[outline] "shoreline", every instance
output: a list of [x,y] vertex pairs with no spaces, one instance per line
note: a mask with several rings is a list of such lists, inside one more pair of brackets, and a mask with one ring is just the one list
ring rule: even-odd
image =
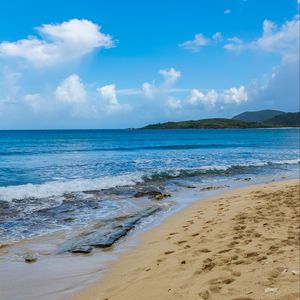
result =
[[[139,238],[137,247],[121,254],[116,261],[112,262],[101,280],[97,283],[74,294],[70,299],[75,300],[114,299],[140,299],[142,293],[144,299],[272,299],[298,299],[299,294],[297,286],[299,282],[299,246],[297,239],[299,232],[299,208],[299,179],[238,188],[194,203],[166,219],[157,227],[146,232]],[[262,221],[267,218],[269,222]]]

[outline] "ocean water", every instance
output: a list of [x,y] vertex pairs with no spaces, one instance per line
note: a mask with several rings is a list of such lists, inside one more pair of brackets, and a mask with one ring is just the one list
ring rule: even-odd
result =
[[142,214],[147,209],[156,207],[162,210],[173,204],[172,198],[158,201],[150,197],[134,197],[138,191],[158,191],[174,195],[180,191],[201,186],[207,186],[226,179],[239,180],[248,177],[266,176],[270,175],[297,176],[299,169],[299,129],[228,129],[226,130],[75,130],[23,131],[0,131],[0,241],[16,241],[60,231],[66,232],[89,227],[98,222],[114,222],[116,218]]

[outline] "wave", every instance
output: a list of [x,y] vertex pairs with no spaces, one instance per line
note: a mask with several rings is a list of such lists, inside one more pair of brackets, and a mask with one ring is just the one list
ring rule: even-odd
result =
[[129,151],[152,150],[177,150],[202,149],[225,148],[248,147],[256,146],[250,144],[246,145],[236,144],[203,144],[199,145],[191,144],[184,145],[166,145],[148,146],[126,147],[99,148],[77,149],[59,149],[61,150],[56,149],[50,150],[48,149],[46,150],[18,151],[0,152],[0,155],[4,156],[21,155],[27,155],[48,154],[54,154],[80,152],[86,152],[109,151]]
[[134,185],[142,181],[143,183],[142,174],[129,174],[117,176],[107,176],[95,179],[77,179],[66,181],[56,181],[48,182],[41,184],[31,184],[31,183],[23,185],[0,187],[0,200],[10,201],[14,199],[35,198],[44,198],[54,196],[60,196],[67,193],[87,191],[90,190],[98,190],[107,189],[115,187],[120,186]]
[[300,159],[295,159],[291,160],[263,161],[252,162],[247,164],[229,165],[218,165],[202,166],[197,168],[177,169],[169,169],[156,171],[152,171],[144,173],[139,172],[116,176],[109,176],[93,179],[77,179],[66,181],[54,181],[41,184],[29,184],[13,186],[0,187],[0,200],[9,201],[14,199],[37,198],[45,198],[53,196],[62,196],[63,194],[75,192],[82,192],[92,190],[100,190],[124,186],[133,186],[140,183],[152,181],[156,181],[187,177],[191,177],[205,175],[209,176],[220,175],[234,175],[255,168],[267,166],[289,165],[300,164]]

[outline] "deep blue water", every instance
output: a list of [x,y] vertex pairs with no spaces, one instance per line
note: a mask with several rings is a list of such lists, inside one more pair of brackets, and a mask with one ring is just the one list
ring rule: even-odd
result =
[[[44,209],[43,221],[47,230],[55,230],[67,225],[59,221],[59,216],[67,211],[57,209],[73,196],[71,212],[76,211],[74,223],[84,224],[85,220],[92,220],[96,217],[109,216],[111,211],[123,211],[128,206],[135,204],[131,194],[135,186],[141,187],[152,185],[167,187],[171,180],[174,185],[182,180],[212,181],[221,177],[253,176],[283,172],[297,172],[299,165],[299,129],[248,129],[242,130],[228,129],[226,130],[86,130],[34,131],[0,131],[0,204],[0,239],[12,233],[17,239],[37,234],[40,230],[36,230],[35,226],[41,219],[40,209]],[[97,202],[101,201],[101,207],[92,209],[84,206],[87,191],[108,191],[105,195],[93,194],[93,200]],[[44,211],[48,209],[52,209],[52,223]],[[25,212],[29,221],[24,217]],[[53,207],[58,210],[53,212]]]

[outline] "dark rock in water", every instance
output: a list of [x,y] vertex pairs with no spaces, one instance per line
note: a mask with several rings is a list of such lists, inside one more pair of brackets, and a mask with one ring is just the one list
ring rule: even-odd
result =
[[149,216],[158,211],[162,209],[156,206],[148,208],[134,215],[124,216],[104,221],[100,225],[92,227],[89,231],[82,233],[71,240],[66,242],[58,249],[57,254],[65,252],[70,252],[74,253],[74,250],[85,249],[84,247],[95,247],[106,248],[111,246],[118,240],[126,235],[130,230],[134,228],[136,224],[144,218]]
[[23,256],[23,257],[25,261],[25,262],[30,263],[36,262],[38,258],[34,255],[29,253],[28,253]]
[[9,207],[9,203],[6,201],[0,200],[0,209],[8,209]]
[[250,181],[252,179],[250,178],[245,178],[242,180],[246,181]]
[[92,247],[90,246],[77,246],[79,247],[75,247],[70,250],[71,253],[77,253],[88,254],[92,252]]
[[156,191],[153,190],[149,191],[141,191],[137,192],[134,196],[136,198],[146,197],[147,196],[151,198],[156,200],[160,200],[166,197],[170,197],[170,194],[163,193],[159,191]]
[[253,178],[247,177],[249,178],[237,178],[234,180],[238,181],[241,180],[248,181],[249,181]]
[[212,186],[201,188],[200,191],[205,191],[216,190],[226,188],[230,186],[226,185],[223,185],[221,186]]

